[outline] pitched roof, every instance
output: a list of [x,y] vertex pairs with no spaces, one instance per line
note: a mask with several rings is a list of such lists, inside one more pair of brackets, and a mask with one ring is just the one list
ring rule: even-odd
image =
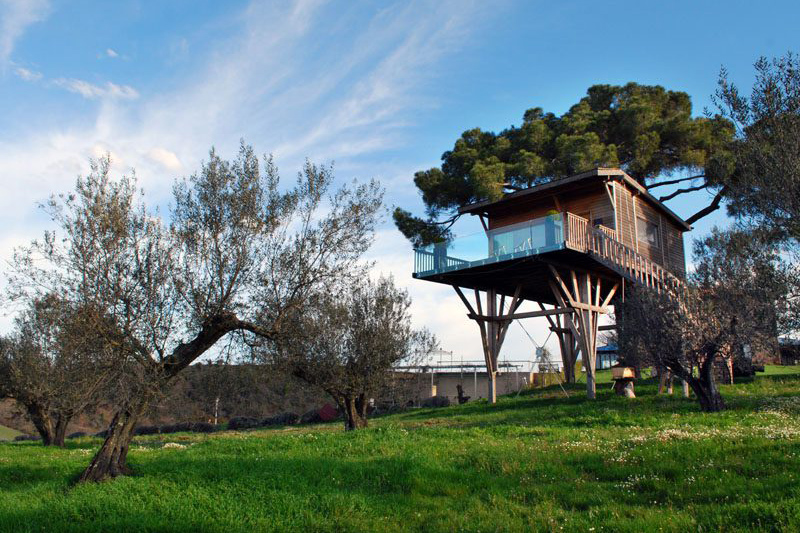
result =
[[460,214],[478,214],[486,212],[488,208],[492,208],[516,201],[520,199],[526,199],[544,193],[554,193],[569,186],[594,179],[603,181],[618,180],[628,185],[642,197],[684,229],[688,231],[692,229],[685,221],[647,191],[648,190],[622,170],[618,168],[605,168],[599,167],[584,172],[538,185],[508,194],[499,200],[493,201],[483,201],[465,205],[458,210]]

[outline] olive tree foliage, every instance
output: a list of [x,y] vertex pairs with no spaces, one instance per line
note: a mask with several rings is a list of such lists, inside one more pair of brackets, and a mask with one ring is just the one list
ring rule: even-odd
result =
[[345,430],[353,430],[366,427],[369,400],[378,396],[392,385],[391,368],[399,362],[413,363],[432,351],[436,346],[435,338],[426,330],[417,330],[412,327],[409,309],[411,302],[407,292],[396,287],[392,279],[382,277],[375,281],[365,278],[354,283],[342,284],[334,291],[317,294],[312,305],[295,316],[295,327],[274,344],[274,350],[262,353],[267,361],[289,371],[297,377],[324,390],[332,397],[345,417]]
[[729,362],[748,345],[753,351],[774,348],[778,328],[787,326],[786,304],[788,298],[798,298],[796,275],[791,267],[783,262],[777,249],[769,246],[770,240],[752,232],[714,230],[710,236],[696,243],[694,252],[696,268],[685,291],[678,295],[637,286],[629,289],[616,315],[618,328],[617,337],[624,364],[639,366],[652,365],[670,370],[675,376],[688,382],[704,411],[719,411],[725,407],[714,378],[715,364]]
[[0,343],[0,397],[12,398],[25,410],[45,445],[63,446],[68,425],[75,416],[94,406],[106,393],[115,376],[119,375],[120,368],[112,363],[109,346],[87,320],[88,314],[51,294],[29,303],[15,319],[14,331]]
[[[777,336],[797,331],[800,327],[800,272],[788,258],[780,241],[776,240],[773,230],[757,227],[734,227],[727,230],[713,229],[710,235],[694,242],[693,254],[695,266],[690,279],[702,289],[720,295],[733,311],[744,313],[740,319],[750,318],[751,325],[747,332],[753,335],[748,343],[754,351],[774,349]],[[747,306],[747,311],[738,311],[737,307]]]
[[20,293],[37,291],[41,286],[102,311],[104,319],[95,324],[113,346],[117,360],[131,365],[115,396],[115,412],[106,440],[80,479],[95,481],[128,473],[126,458],[136,422],[159,397],[175,376],[226,336],[239,343],[254,338],[271,341],[285,325],[285,317],[303,306],[307,297],[352,274],[352,266],[370,243],[383,192],[376,183],[346,186],[330,194],[333,171],[307,162],[293,186],[281,191],[278,172],[270,158],[261,165],[252,148],[242,144],[237,159],[226,162],[213,151],[198,173],[176,183],[169,227],[146,207],[133,177],[111,178],[109,158],[94,163],[90,175],[79,179],[74,194],[55,197],[47,204],[60,234],[50,233],[19,254],[11,285]]
[[[477,128],[465,131],[451,150],[444,152],[441,166],[417,172],[413,178],[425,205],[425,218],[418,217],[401,208],[395,210],[394,219],[397,226],[416,246],[448,238],[450,225],[459,217],[458,208],[471,202],[500,199],[506,192],[526,188],[600,166],[621,167],[644,186],[650,188],[689,182],[690,186],[661,197],[665,201],[684,193],[705,189],[713,193],[713,201],[688,219],[689,224],[719,208],[724,192],[720,180],[732,171],[732,159],[727,146],[733,135],[733,125],[725,117],[693,117],[690,96],[684,92],[667,90],[662,87],[630,83],[624,86],[596,85],[589,88],[586,95],[560,117],[536,107],[526,111],[521,125],[510,127],[498,133],[484,131]],[[677,172],[688,172],[692,176],[670,179]]]
[[782,57],[769,60],[763,56],[755,64],[755,80],[749,97],[742,94],[725,69],[720,72],[716,101],[720,113],[730,119],[736,128],[736,137],[732,150],[735,160],[736,171],[723,180],[729,200],[728,211],[732,215],[766,227],[795,242],[800,238],[800,58],[790,52]]

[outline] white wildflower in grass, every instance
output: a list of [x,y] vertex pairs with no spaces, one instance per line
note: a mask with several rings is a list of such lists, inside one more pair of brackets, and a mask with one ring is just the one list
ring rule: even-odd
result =
[[74,455],[79,455],[83,456],[92,454],[95,451],[92,449],[75,449],[70,452]]

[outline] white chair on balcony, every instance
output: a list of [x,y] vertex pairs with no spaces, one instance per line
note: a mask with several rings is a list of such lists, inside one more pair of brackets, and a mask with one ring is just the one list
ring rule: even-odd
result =
[[524,241],[518,245],[514,248],[514,252],[520,252],[533,249],[532,248],[532,243],[531,238],[528,238],[528,239]]

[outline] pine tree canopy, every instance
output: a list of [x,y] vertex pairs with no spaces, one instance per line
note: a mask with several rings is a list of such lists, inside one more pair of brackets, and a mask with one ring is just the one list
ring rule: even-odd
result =
[[[458,208],[471,202],[500,199],[507,191],[522,189],[597,167],[620,167],[643,185],[650,188],[689,179],[666,180],[676,172],[689,172],[702,184],[679,190],[678,194],[704,188],[719,189],[720,178],[732,172],[733,160],[728,148],[735,132],[732,122],[720,116],[693,117],[690,96],[684,92],[666,90],[662,87],[629,83],[625,86],[595,85],[589,88],[586,95],[561,116],[545,112],[539,107],[526,110],[521,126],[512,126],[498,133],[487,132],[477,128],[465,131],[450,150],[443,154],[441,166],[415,173],[414,182],[420,191],[426,208],[427,219],[420,218],[401,208],[395,208],[394,219],[399,230],[417,246],[448,238],[450,226],[458,216]],[[720,198],[716,198],[714,203],[696,215],[704,216],[718,207]]]

